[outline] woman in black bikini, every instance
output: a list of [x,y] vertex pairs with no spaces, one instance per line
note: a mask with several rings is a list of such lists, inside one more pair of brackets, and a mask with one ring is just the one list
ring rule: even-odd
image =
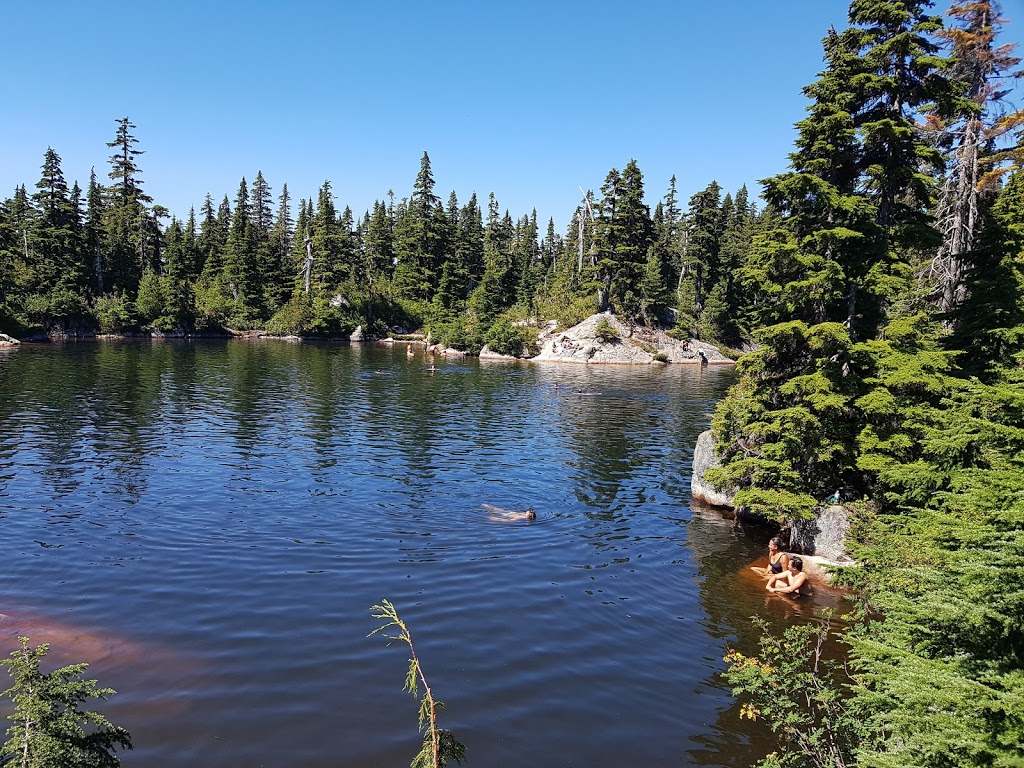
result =
[[769,555],[767,568],[752,566],[751,569],[758,573],[763,577],[769,580],[769,584],[777,577],[786,572],[789,566],[789,558],[787,554],[781,551],[781,540],[777,537],[773,537],[769,543]]

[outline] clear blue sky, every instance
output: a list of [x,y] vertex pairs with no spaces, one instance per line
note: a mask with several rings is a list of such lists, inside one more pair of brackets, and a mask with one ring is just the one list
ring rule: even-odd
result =
[[[116,119],[127,115],[137,125],[142,179],[149,194],[181,218],[206,195],[234,197],[239,181],[262,171],[276,197],[285,182],[294,200],[314,196],[325,178],[331,180],[339,209],[349,204],[358,217],[391,188],[399,198],[409,195],[424,149],[430,154],[438,194],[445,200],[453,189],[462,205],[475,190],[484,208],[490,191],[515,218],[536,208],[543,226],[551,216],[562,233],[584,189],[599,189],[608,171],[637,159],[652,208],[675,175],[682,202],[715,179],[729,192],[745,184],[757,195],[757,180],[785,169],[794,134],[807,102],[800,91],[822,69],[821,39],[830,25],[844,28],[848,3],[838,0],[738,0],[712,3],[677,0],[569,2],[525,0],[518,2],[276,2],[215,0],[163,3],[8,0],[0,5],[0,28],[4,28],[5,113],[0,115],[0,198],[23,182],[32,190],[48,145],[61,155],[66,177],[85,186],[92,166],[105,183]],[[1004,15],[1021,21],[1007,26],[1005,41],[1016,41],[1024,28],[1024,0],[1005,0]]]

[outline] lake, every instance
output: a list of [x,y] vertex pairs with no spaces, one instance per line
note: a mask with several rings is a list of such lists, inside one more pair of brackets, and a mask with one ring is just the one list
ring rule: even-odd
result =
[[[50,662],[89,661],[90,675],[119,692],[97,708],[131,731],[137,749],[122,754],[124,766],[324,768],[407,765],[419,747],[416,701],[402,689],[409,651],[375,634],[371,605],[392,600],[410,630],[430,685],[446,705],[440,722],[467,745],[469,766],[729,766],[749,764],[763,753],[764,733],[744,719],[719,678],[727,646],[757,647],[749,616],[761,614],[778,627],[799,619],[809,606],[765,594],[746,567],[764,554],[769,531],[735,526],[712,510],[692,508],[688,487],[694,443],[735,374],[731,367],[591,367],[442,359],[431,373],[429,358],[395,347],[248,341],[124,341],[47,344],[0,351],[0,524],[4,533],[0,641],[5,655],[21,633],[51,645]],[[537,509],[537,521],[496,521],[484,505],[510,510]]]

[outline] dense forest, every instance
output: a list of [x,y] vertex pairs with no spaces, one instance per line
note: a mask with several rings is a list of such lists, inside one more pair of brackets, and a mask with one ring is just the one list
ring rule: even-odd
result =
[[0,208],[0,327],[17,335],[148,332],[187,334],[261,328],[278,335],[345,336],[361,324],[370,336],[385,337],[396,329],[429,331],[440,342],[473,353],[487,343],[502,351],[527,355],[536,335],[511,323],[541,316],[571,324],[606,308],[632,321],[677,325],[680,333],[739,344],[751,301],[738,277],[744,254],[761,220],[744,187],[731,196],[713,182],[692,197],[684,211],[673,180],[652,214],[645,200],[644,177],[634,161],[609,172],[598,194],[586,193],[565,236],[557,234],[550,219],[542,236],[535,211],[514,219],[490,193],[484,211],[475,193],[462,205],[453,191],[445,203],[437,195],[429,156],[425,151],[409,195],[396,201],[392,193],[360,216],[336,204],[330,181],[325,181],[315,199],[299,199],[295,218],[287,183],[276,197],[260,171],[217,204],[210,194],[181,221],[144,193],[136,127],[127,117],[116,121],[106,185],[92,173],[85,190],[64,178],[58,153],[47,149],[34,193],[21,184]]
[[[283,334],[338,335],[362,325],[375,335],[423,328],[444,343],[474,352],[484,345],[527,354],[536,332],[517,320],[554,318],[568,324],[601,310],[743,351],[736,384],[715,412],[713,427],[724,465],[708,479],[736,492],[738,506],[780,521],[804,517],[839,488],[854,514],[851,547],[861,566],[842,575],[858,597],[859,612],[841,631],[767,639],[760,658],[732,655],[730,678],[749,702],[744,714],[769,721],[781,742],[764,766],[1021,766],[1024,760],[1024,171],[1018,170],[1024,114],[1006,103],[1020,62],[999,38],[1004,23],[994,1],[956,3],[939,17],[926,0],[852,0],[847,29],[827,31],[822,72],[804,91],[810,102],[787,171],[762,181],[764,206],[757,209],[744,188],[728,195],[714,182],[681,203],[673,178],[652,213],[636,162],[609,172],[598,192],[585,195],[563,235],[549,223],[542,235],[535,213],[514,218],[490,194],[484,211],[474,193],[466,203],[438,198],[426,152],[407,198],[381,200],[360,217],[336,206],[329,181],[294,211],[286,184],[276,197],[260,172],[218,203],[210,196],[180,221],[143,193],[136,125],[117,120],[106,183],[66,184],[57,152],[48,150],[34,192],[20,185],[0,208],[0,325],[14,333],[147,330],[185,333],[257,328]],[[822,646],[838,637],[848,664],[825,665]]]

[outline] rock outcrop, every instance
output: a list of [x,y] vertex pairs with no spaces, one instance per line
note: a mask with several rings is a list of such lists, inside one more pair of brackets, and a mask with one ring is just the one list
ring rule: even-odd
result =
[[[538,340],[540,352],[533,360],[589,364],[609,363],[616,364],[650,364],[656,362],[655,355],[663,356],[665,362],[701,364],[701,355],[712,364],[730,364],[734,362],[723,355],[715,346],[694,340],[683,341],[670,336],[662,330],[627,324],[610,313],[600,313],[592,316],[571,328],[561,331],[546,327]],[[596,332],[603,322],[618,335],[604,338]]]
[[718,507],[734,508],[734,492],[726,492],[720,491],[705,481],[704,475],[707,470],[720,465],[720,461],[714,451],[714,437],[711,430],[706,430],[699,435],[694,453],[691,486],[691,496],[698,501]]
[[830,505],[819,509],[815,517],[811,519],[794,521],[790,528],[790,547],[796,551],[821,558],[836,564],[851,563],[852,561],[845,547],[845,540],[850,528],[850,522],[846,509],[839,505]]
[[5,334],[0,333],[0,346],[8,346],[19,345],[21,342],[17,339]]
[[[792,522],[789,526],[789,548],[793,554],[799,554],[809,563],[814,565],[816,573],[821,574],[825,566],[847,566],[855,564],[846,549],[845,542],[850,526],[849,516],[845,507],[838,505],[828,505],[817,510],[814,518]],[[720,465],[720,460],[714,451],[714,438],[711,431],[707,430],[699,435],[694,453],[691,486],[691,496],[696,502],[720,508],[734,509],[735,492],[724,492],[715,488],[703,478],[707,470]]]
[[499,353],[492,351],[486,344],[481,350],[479,354],[479,359],[484,360],[506,360],[513,361],[519,359],[514,356]]

